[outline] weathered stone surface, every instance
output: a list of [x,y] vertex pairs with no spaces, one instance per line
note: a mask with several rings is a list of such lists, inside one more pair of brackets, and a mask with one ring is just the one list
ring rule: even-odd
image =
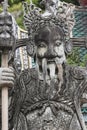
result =
[[[27,40],[27,51],[30,56],[33,56],[36,62],[37,66],[35,69],[27,69],[25,70],[19,75],[16,74],[16,79],[15,86],[13,92],[11,96],[12,98],[11,103],[9,109],[9,129],[20,130],[74,130],[72,129],[79,130],[86,130],[86,129],[81,112],[80,104],[80,100],[82,96],[83,93],[87,87],[87,73],[86,68],[74,67],[68,66],[66,63],[66,58],[65,54],[70,52],[72,48],[72,45],[70,39],[70,31],[72,28],[74,24],[73,14],[71,10],[71,12],[66,12],[67,9],[69,9],[68,11],[73,9],[72,5],[63,4],[57,8],[55,15],[52,11],[49,15],[45,15],[41,14],[40,9],[39,9],[33,5],[27,5],[25,2],[24,7],[25,10],[24,13],[25,24],[28,30],[29,38],[29,44]],[[46,4],[48,4],[48,8],[46,8],[48,11],[50,1]],[[55,1],[52,1],[54,5],[55,5]],[[29,9],[29,13],[28,11],[27,9]],[[67,26],[70,25],[72,26]]]

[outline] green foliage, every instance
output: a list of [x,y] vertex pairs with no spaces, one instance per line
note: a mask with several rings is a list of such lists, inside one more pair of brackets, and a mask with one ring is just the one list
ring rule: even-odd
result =
[[[27,2],[31,3],[30,2],[30,0],[9,0],[9,5],[12,6],[13,4],[17,4],[24,1]],[[37,5],[38,5],[38,3],[42,0],[32,0],[33,3]]]
[[12,5],[9,9],[9,12],[12,12],[22,10],[22,5],[23,4],[20,3]]
[[2,12],[2,7],[0,5],[0,12]]
[[23,22],[23,11],[22,14],[19,18],[16,19],[17,24],[23,29],[24,29]]
[[87,62],[87,54],[86,54],[83,56],[81,56],[82,52],[80,52],[81,48],[77,47],[78,48],[74,48],[72,52],[68,57],[67,55],[67,61],[68,63],[76,66],[76,65],[79,66],[85,67]]
[[79,50],[78,52],[79,48],[74,48],[71,54],[67,56],[67,60],[69,64],[75,65],[79,65],[80,59],[79,54]]
[[17,3],[21,2],[25,0],[9,0],[8,3],[11,7],[13,4],[19,4]]

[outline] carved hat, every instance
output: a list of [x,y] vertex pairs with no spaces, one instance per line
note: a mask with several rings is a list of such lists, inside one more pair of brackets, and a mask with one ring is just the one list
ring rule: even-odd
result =
[[[24,24],[27,30],[28,30],[29,42],[27,45],[28,54],[31,56],[34,56],[35,52],[35,35],[37,35],[40,30],[46,27],[50,27],[49,28],[53,26],[61,28],[60,30],[62,30],[65,42],[64,41],[65,45],[64,44],[65,48],[65,52],[67,52],[67,53],[71,51],[71,46],[70,37],[70,33],[73,27],[74,23],[74,19],[73,12],[74,6],[71,4],[67,4],[63,2],[64,3],[60,3],[62,4],[57,8],[56,15],[53,14],[49,16],[45,17],[42,14],[43,11],[38,7],[35,7],[35,5],[31,4],[30,5],[26,3],[23,3],[24,11]],[[32,48],[34,49],[29,49]]]

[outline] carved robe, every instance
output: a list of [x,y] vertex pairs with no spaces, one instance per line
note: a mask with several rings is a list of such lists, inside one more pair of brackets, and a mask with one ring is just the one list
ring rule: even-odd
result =
[[[39,74],[38,73],[36,69],[29,69],[25,70],[22,72],[17,80],[15,91],[11,105],[11,109],[10,114],[12,115],[10,118],[11,124],[13,123],[14,130],[61,130],[71,130],[75,129],[77,130],[81,130],[81,123],[80,123],[78,115],[80,107],[79,105],[81,97],[87,85],[85,77],[87,74],[84,69],[81,69],[77,67],[70,67],[66,65],[65,64],[63,68],[64,70],[64,74],[63,72],[64,78],[64,82],[61,88],[61,90],[58,94],[58,83],[56,79],[56,75],[55,74],[55,79],[54,81],[50,81],[49,76],[46,83],[44,83],[43,76]],[[76,105],[77,102],[77,107]],[[78,108],[78,113],[77,111]]]

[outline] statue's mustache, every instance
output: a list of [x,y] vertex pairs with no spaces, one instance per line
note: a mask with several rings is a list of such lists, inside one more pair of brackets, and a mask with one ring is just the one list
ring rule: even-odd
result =
[[61,58],[62,56],[63,55],[59,55],[55,53],[50,53],[52,54],[48,53],[43,54],[45,55],[37,55],[39,59],[40,58],[50,58],[48,59],[57,58],[55,57]]

